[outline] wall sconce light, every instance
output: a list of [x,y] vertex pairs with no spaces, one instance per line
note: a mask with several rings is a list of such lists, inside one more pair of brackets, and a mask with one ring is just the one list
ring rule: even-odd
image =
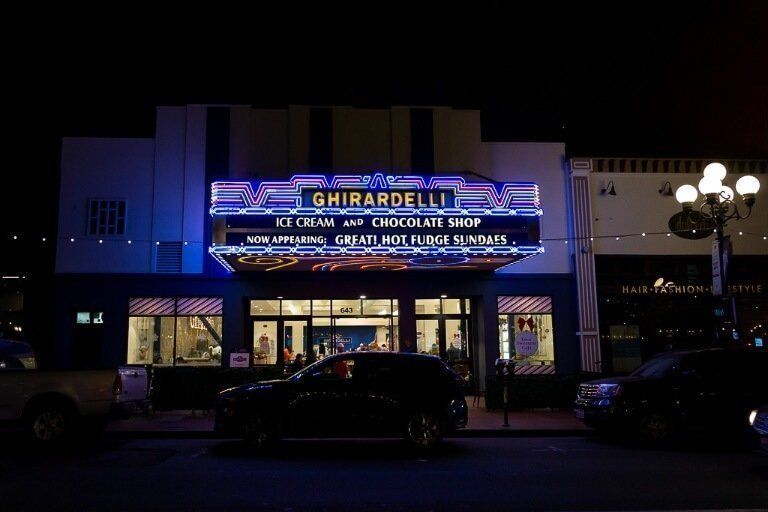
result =
[[658,191],[660,195],[665,196],[674,196],[674,192],[672,190],[670,181],[666,181]]
[[609,181],[605,188],[604,187],[601,191],[601,195],[613,195],[613,196],[617,195],[615,189],[614,183],[611,179],[611,181]]

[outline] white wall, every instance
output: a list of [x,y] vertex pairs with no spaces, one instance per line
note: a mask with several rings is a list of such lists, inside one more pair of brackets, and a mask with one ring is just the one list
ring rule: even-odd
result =
[[[203,258],[208,246],[203,239],[207,216],[205,170],[206,105],[192,105],[184,107],[161,107],[157,109],[156,139],[80,138],[64,138],[62,144],[59,232],[56,271],[63,273],[150,273],[157,242],[184,242],[182,257],[182,273],[200,273],[203,269]],[[86,210],[88,198],[126,199],[126,233],[122,236],[88,236],[86,230]]]
[[[686,183],[696,186],[701,175],[692,173],[601,173],[593,172],[590,176],[591,195],[593,219],[593,233],[596,237],[605,235],[609,238],[596,238],[593,246],[596,254],[634,255],[639,254],[660,255],[710,254],[713,237],[697,240],[688,240],[675,236],[655,235],[626,237],[617,241],[613,236],[637,233],[667,232],[670,217],[681,210],[674,196],[661,196],[658,191],[666,181],[670,182],[673,190]],[[750,218],[740,221],[731,221],[726,228],[726,234],[732,234],[734,254],[768,254],[768,242],[760,236],[738,235],[739,231],[768,235],[768,175],[756,174],[762,185]],[[616,195],[603,195],[599,192],[612,180],[615,186]],[[735,182],[742,174],[734,174],[726,177],[727,184],[735,189]]]
[[[151,139],[135,139],[63,138],[62,143],[61,180],[56,271],[61,273],[74,272],[113,272],[117,269],[126,272],[149,272],[150,266],[152,227],[152,197],[155,142]],[[126,235],[119,237],[102,236],[104,243],[98,244],[99,236],[87,236],[87,202],[89,198],[113,198],[126,200]],[[127,244],[128,239],[134,240],[132,244]],[[75,238],[76,242],[69,242],[70,238]]]
[[[541,203],[543,211],[541,219],[541,239],[567,238],[570,230],[567,195],[567,182],[564,164],[566,146],[562,143],[521,143],[495,142],[483,144],[476,158],[477,165],[473,166],[474,171],[500,181],[532,181],[539,185]],[[546,253],[528,258],[503,269],[498,272],[521,273],[571,273],[571,266],[569,252],[570,247],[562,241],[554,241],[550,242],[545,240],[543,244]],[[466,179],[474,179],[471,175]]]

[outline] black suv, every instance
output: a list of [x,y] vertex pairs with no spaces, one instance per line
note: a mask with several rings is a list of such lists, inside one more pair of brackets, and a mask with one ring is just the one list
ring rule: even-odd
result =
[[438,443],[446,432],[467,426],[467,409],[461,378],[436,356],[381,352],[355,352],[338,354],[320,360],[285,380],[266,381],[232,388],[220,392],[217,400],[215,429],[219,434],[243,437],[255,447],[266,446],[283,437],[323,437],[355,435],[394,435],[403,436],[417,446],[426,448]]
[[747,419],[750,411],[768,400],[768,352],[762,350],[713,348],[706,349],[670,352],[656,357],[646,362],[628,376],[608,378],[587,382],[580,385],[575,403],[575,412],[587,425],[606,430],[632,429],[648,441],[660,441],[676,431],[684,429],[735,430],[748,428]]

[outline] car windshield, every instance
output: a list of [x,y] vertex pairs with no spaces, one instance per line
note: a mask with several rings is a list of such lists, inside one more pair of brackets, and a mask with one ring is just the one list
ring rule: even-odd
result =
[[670,375],[670,373],[676,369],[681,358],[679,355],[668,355],[654,358],[648,361],[639,367],[630,374],[632,376],[639,377],[662,378]]

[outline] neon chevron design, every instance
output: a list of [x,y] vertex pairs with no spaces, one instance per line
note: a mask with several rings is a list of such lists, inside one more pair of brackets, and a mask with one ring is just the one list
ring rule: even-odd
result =
[[[368,175],[297,175],[285,181],[218,181],[211,184],[211,215],[282,215],[299,213],[325,215],[330,209],[302,205],[302,191],[318,189],[421,190],[440,190],[451,191],[455,199],[455,208],[447,208],[432,212],[433,215],[480,214],[542,216],[538,186],[530,182],[500,183],[468,182],[463,177],[438,176],[430,177],[408,176],[392,176],[379,173]],[[418,208],[356,208],[355,214],[401,215],[418,214]],[[449,214],[442,210],[453,210]]]

